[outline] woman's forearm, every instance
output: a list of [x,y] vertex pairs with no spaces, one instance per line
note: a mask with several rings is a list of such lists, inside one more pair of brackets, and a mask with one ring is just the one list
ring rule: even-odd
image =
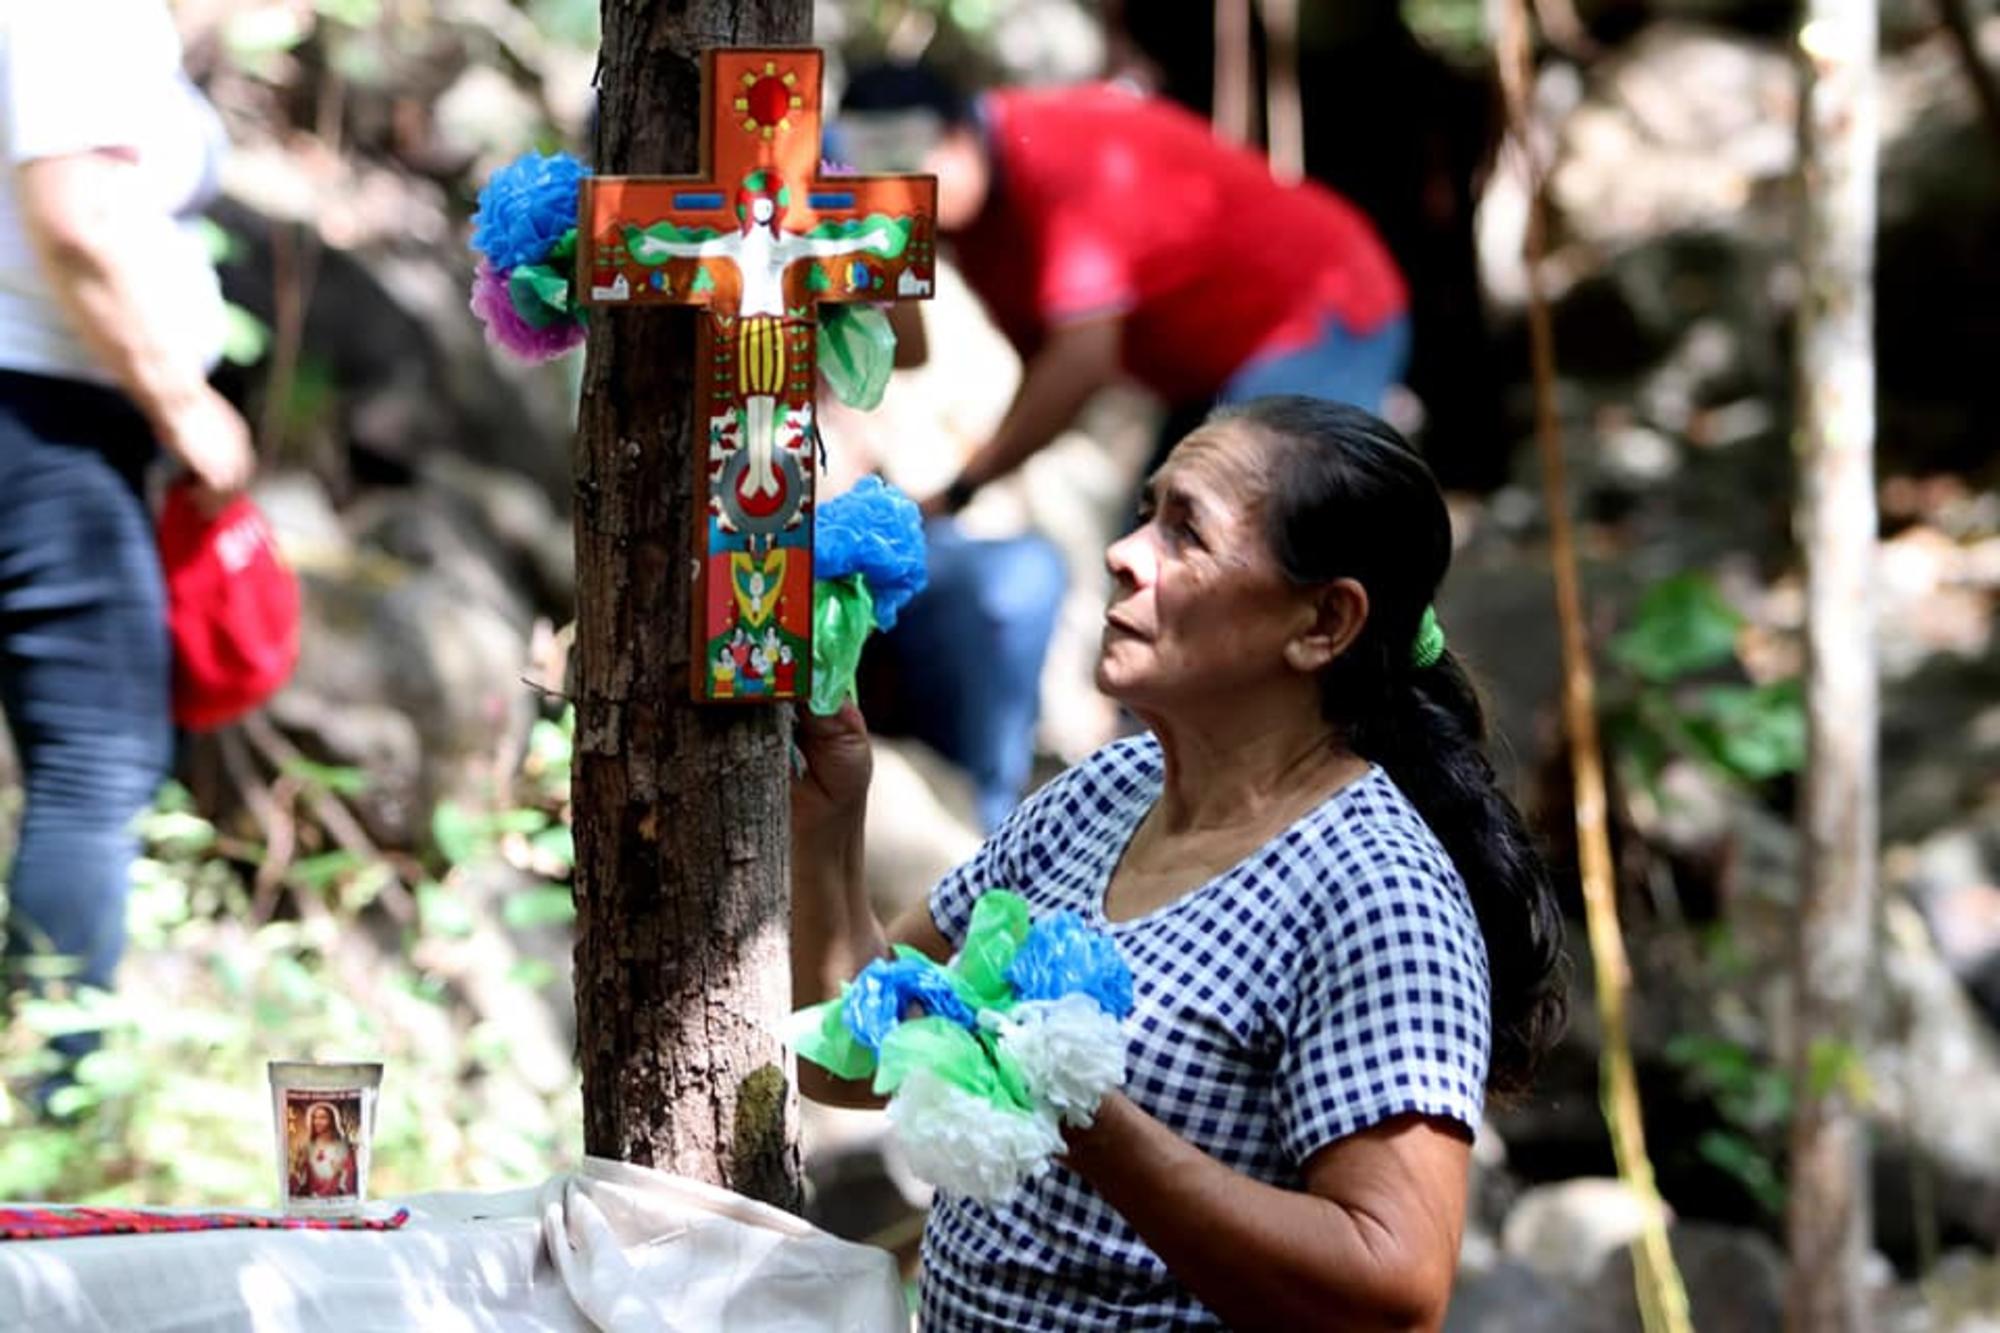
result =
[[1117,378],[1123,322],[1113,316],[1053,330],[1042,348],[1027,363],[1014,400],[994,435],[967,460],[961,475],[966,483],[980,487],[1014,471],[1066,430],[1094,393]]
[[1237,1172],[1198,1149],[1122,1095],[1112,1095],[1090,1129],[1068,1131],[1067,1162],[1127,1219],[1181,1283],[1235,1329],[1422,1330],[1438,1327],[1457,1254],[1429,1255],[1367,1212],[1319,1195],[1274,1187]]
[[873,959],[887,953],[886,936],[868,900],[865,886],[863,820],[858,812],[852,819],[843,818],[812,835],[795,838],[792,850],[792,911],[791,956],[794,1006],[803,1006],[834,997],[846,981]]
[[131,165],[99,154],[33,161],[20,168],[17,174],[23,217],[54,296],[84,343],[162,435],[176,418],[204,398],[209,391],[201,358],[176,343],[156,302],[147,297],[146,279],[134,248],[120,242],[119,229],[142,210],[123,206],[129,192]]

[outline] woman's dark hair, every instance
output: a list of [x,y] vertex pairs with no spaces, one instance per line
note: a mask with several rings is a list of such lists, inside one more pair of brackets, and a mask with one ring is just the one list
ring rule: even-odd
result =
[[1562,920],[1547,873],[1517,809],[1498,786],[1484,749],[1485,719],[1470,681],[1448,650],[1431,667],[1416,667],[1411,654],[1421,620],[1449,564],[1452,547],[1448,512],[1429,467],[1391,426],[1359,408],[1320,399],[1284,395],[1220,409],[1211,420],[1242,423],[1258,431],[1270,452],[1265,520],[1269,545],[1286,576],[1304,586],[1351,577],[1368,592],[1368,618],[1357,640],[1322,672],[1322,709],[1357,754],[1383,767],[1433,830],[1466,882],[1486,943],[1491,978],[1493,1047],[1488,1086],[1499,1096],[1526,1090],[1541,1056],[1558,1039],[1566,1016]]

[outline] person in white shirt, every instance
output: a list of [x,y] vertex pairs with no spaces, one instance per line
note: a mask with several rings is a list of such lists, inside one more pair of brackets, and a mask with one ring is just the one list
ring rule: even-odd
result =
[[[128,828],[165,773],[171,749],[170,654],[162,578],[142,482],[161,451],[185,466],[213,503],[242,490],[254,463],[247,424],[206,379],[220,351],[224,307],[194,219],[214,191],[223,137],[219,120],[182,73],[178,38],[163,0],[21,0],[0,5],[0,515],[0,703],[25,776],[26,804],[8,886],[7,954],[51,953],[75,959],[74,979],[108,988],[124,941],[124,906],[134,846]],[[75,1054],[89,1042],[63,1038],[58,1047]]]

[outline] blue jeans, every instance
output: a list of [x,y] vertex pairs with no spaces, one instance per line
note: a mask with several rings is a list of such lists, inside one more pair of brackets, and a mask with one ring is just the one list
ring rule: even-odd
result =
[[1351,332],[1334,317],[1323,318],[1318,338],[1301,348],[1256,358],[1241,366],[1226,383],[1218,399],[1225,404],[1271,395],[1306,395],[1355,405],[1379,413],[1388,390],[1400,382],[1408,363],[1411,335],[1408,317],[1398,316],[1366,336]]
[[108,988],[123,949],[125,909],[135,842],[130,826],[154,795],[171,757],[170,658],[162,574],[141,481],[156,448],[143,418],[111,390],[53,378],[0,371],[0,703],[25,775],[25,810],[8,885],[7,954],[53,953],[77,960],[81,982]]
[[987,831],[997,827],[1018,800],[1030,776],[1042,665],[1068,578],[1057,548],[1037,535],[997,541],[967,538],[952,519],[927,523],[929,585],[904,608],[894,629],[880,636],[869,654],[875,659],[866,700],[870,725],[888,733],[915,736],[964,769],[974,784],[979,818]]
[[1303,395],[1352,404],[1379,413],[1389,389],[1401,382],[1410,357],[1411,329],[1407,316],[1398,316],[1369,334],[1355,334],[1330,315],[1322,320],[1319,336],[1305,347],[1252,359],[1232,374],[1215,399],[1174,404],[1161,422],[1147,476],[1159,467],[1177,442],[1202,424],[1215,406],[1271,395]]

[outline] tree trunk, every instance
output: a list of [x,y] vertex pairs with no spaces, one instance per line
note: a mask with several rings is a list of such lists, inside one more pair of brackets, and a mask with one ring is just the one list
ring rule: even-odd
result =
[[1877,685],[1873,636],[1872,566],[1877,527],[1873,477],[1874,393],[1872,286],[1877,147],[1875,0],[1810,0],[1798,43],[1806,66],[1801,118],[1803,295],[1799,317],[1798,525],[1806,562],[1809,764],[1801,796],[1802,874],[1793,1055],[1796,1096],[1790,1167],[1788,1328],[1798,1333],[1854,1333],[1871,1326],[1861,1282],[1871,1223],[1859,1056],[1870,1022],[1876,954],[1877,788]]
[[[788,714],[775,707],[696,707],[689,699],[693,500],[695,311],[593,309],[579,433],[574,455],[578,606],[575,696],[576,988],[587,1151],[704,1180],[791,1209],[801,1200],[796,1118],[778,1026],[788,1008]],[[810,40],[810,0],[604,0],[596,170],[606,174],[692,173],[699,169],[702,50],[719,45],[798,45]]]

